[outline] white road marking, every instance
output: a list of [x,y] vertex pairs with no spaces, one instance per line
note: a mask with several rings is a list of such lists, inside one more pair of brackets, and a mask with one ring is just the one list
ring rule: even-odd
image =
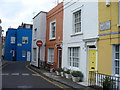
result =
[[29,76],[29,74],[27,73],[22,73],[23,76]]
[[37,74],[31,74],[34,76],[40,76]]
[[9,75],[9,73],[3,73],[1,74],[0,75]]
[[19,75],[19,73],[13,73],[10,75]]

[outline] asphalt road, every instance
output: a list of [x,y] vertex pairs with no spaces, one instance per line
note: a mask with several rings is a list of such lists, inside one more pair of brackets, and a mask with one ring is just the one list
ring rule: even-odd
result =
[[[14,62],[12,63],[11,63],[5,66],[2,70],[2,88],[8,88],[11,90],[18,90],[16,89],[23,90],[30,90],[28,89],[32,90],[30,89],[35,90],[40,90],[44,88],[45,89],[47,89],[64,90],[60,88],[59,85],[57,85],[53,84],[42,78],[37,74],[32,72],[27,68],[26,69],[26,65],[30,64],[27,62]],[[7,89],[2,89],[5,90]],[[11,87],[12,89],[10,89]]]

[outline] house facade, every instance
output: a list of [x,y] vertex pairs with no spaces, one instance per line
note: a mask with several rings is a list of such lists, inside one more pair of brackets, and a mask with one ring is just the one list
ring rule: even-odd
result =
[[76,70],[80,71],[84,74],[84,78],[83,81],[86,82],[88,81],[89,71],[97,71],[97,63],[98,49],[97,45],[98,35],[98,3],[96,2],[77,2],[73,1],[67,2],[67,0],[64,0],[64,17],[63,24],[64,22],[63,29],[63,44],[62,51],[63,49],[62,56],[62,68],[67,68],[71,70]]
[[9,28],[6,35],[5,45],[4,58],[5,60],[14,61],[31,61],[31,49],[32,33],[32,25],[30,24],[22,24],[22,25],[17,28],[18,29]]
[[108,2],[108,4],[105,3],[107,2],[99,2],[99,33],[98,50],[98,54],[99,52],[98,59],[98,72],[106,75],[119,76],[120,76],[120,65],[119,67],[120,63],[120,1],[118,2]]
[[58,68],[63,66],[61,66],[62,62],[62,46],[63,34],[62,36],[63,32],[63,3],[64,2],[60,3],[54,8],[47,13],[47,19],[46,17],[47,22],[45,23],[47,23],[46,32],[46,46],[45,44],[46,48],[46,51],[45,56],[46,54],[45,58],[46,62],[52,66],[54,66],[54,68]]
[[[32,59],[31,64],[37,67],[40,67],[40,64],[39,64],[42,60],[44,63],[45,59],[45,49],[46,35],[46,12],[41,11],[41,12],[38,13],[33,19],[33,25],[32,40]],[[36,44],[36,43],[38,40],[42,41],[42,46],[38,47]],[[39,54],[37,53],[40,52]]]

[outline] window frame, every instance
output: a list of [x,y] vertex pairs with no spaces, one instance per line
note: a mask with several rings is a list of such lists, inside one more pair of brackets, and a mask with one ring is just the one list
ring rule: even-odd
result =
[[[54,48],[48,48],[48,62],[53,63],[54,61]],[[50,53],[50,49],[53,49],[52,53],[51,51]],[[50,60],[51,56],[53,56],[52,59],[53,60]]]
[[[50,38],[49,36],[50,39],[48,40],[55,40],[56,38],[56,20],[54,20],[50,22]],[[53,29],[52,31],[52,24],[55,23],[55,32],[54,30],[55,34],[55,37],[52,37],[53,34],[52,33]]]
[[[113,52],[113,74],[116,76],[120,76],[120,45],[118,44],[119,45],[114,45],[113,48],[114,49]],[[116,51],[116,46],[118,46],[118,51]],[[118,52],[118,58],[117,60],[116,55]],[[118,71],[115,70],[119,69],[118,70]],[[117,62],[118,62],[118,63],[117,64]],[[116,74],[116,72],[117,72],[117,73]]]
[[[23,36],[22,39],[22,44],[29,44],[28,43],[28,37],[27,36]],[[25,42],[24,38],[27,38],[26,41],[27,39],[27,43]]]
[[[82,34],[82,9],[81,8],[77,10],[72,13],[73,19],[73,35],[77,35],[78,33],[78,35],[81,34]],[[79,19],[80,18],[79,22],[75,23],[75,15],[77,12],[81,12],[80,13]],[[75,24],[78,24],[76,25],[80,24],[79,29],[76,33],[75,26]],[[78,17],[77,16],[77,18],[78,18]]]
[[16,40],[16,37],[15,36],[11,36],[10,41],[11,44],[15,44]]
[[[68,47],[68,66],[71,67],[75,68],[79,68],[80,64],[79,65],[80,61],[80,47]],[[75,52],[75,48],[76,50],[77,52]],[[74,54],[76,53],[77,55]],[[76,59],[76,60],[75,61],[75,59]]]

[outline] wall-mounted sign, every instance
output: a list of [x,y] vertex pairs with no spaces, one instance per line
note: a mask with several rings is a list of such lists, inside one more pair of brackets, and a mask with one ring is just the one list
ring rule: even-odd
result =
[[111,29],[110,28],[110,23],[111,25],[110,21],[105,21],[107,22],[100,23],[100,31],[107,30]]
[[42,46],[43,44],[44,43],[40,40],[39,39],[36,43],[37,46]]

